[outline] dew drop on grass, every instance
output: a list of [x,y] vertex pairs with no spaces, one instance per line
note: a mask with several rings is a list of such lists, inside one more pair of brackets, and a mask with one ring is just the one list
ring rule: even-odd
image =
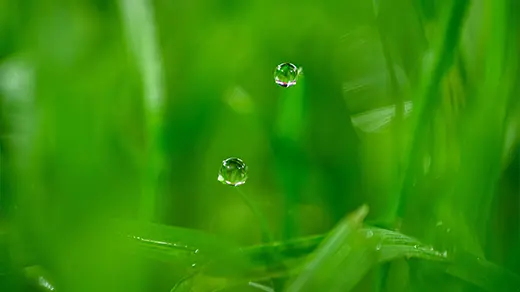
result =
[[247,167],[245,163],[240,159],[235,157],[231,157],[224,160],[218,174],[218,180],[224,184],[233,186],[237,186],[241,185],[245,183],[247,179]]
[[277,84],[283,87],[289,87],[295,85],[297,81],[298,76],[300,72],[300,70],[298,67],[291,63],[282,63],[276,67],[274,73],[274,77],[276,84]]

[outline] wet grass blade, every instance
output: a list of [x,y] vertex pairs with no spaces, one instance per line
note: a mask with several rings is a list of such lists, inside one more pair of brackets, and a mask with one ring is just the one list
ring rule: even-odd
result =
[[[488,291],[498,283],[508,287],[518,287],[519,280],[518,276],[494,264],[469,254],[460,255],[438,250],[413,238],[394,231],[373,227],[365,227],[357,230],[356,234],[375,239],[372,241],[365,241],[366,246],[377,252],[376,263],[380,264],[398,259],[409,259],[413,258],[421,260],[432,261],[440,264],[439,273],[445,272]],[[269,244],[242,248],[239,253],[234,254],[235,258],[242,257],[241,266],[235,270],[229,270],[225,271],[221,268],[228,260],[221,260],[211,268],[205,269],[199,281],[208,277],[214,279],[228,279],[224,286],[249,281],[260,281],[272,278],[294,276],[304,271],[305,259],[319,247],[325,239],[324,235],[319,235],[283,242],[278,242]],[[266,268],[265,256],[274,253],[279,254],[284,260],[284,264],[277,263],[268,269]],[[356,259],[363,261],[366,257],[361,256]],[[232,271],[241,271],[239,276]],[[345,278],[341,275],[336,278]],[[229,255],[226,259],[231,259]]]
[[196,230],[159,224],[128,221],[120,222],[121,229],[120,234],[130,240],[129,243],[138,247],[137,251],[144,256],[148,257],[152,256],[163,261],[174,261],[183,258],[190,258],[192,262],[200,260],[204,257],[214,257],[222,253],[239,248],[232,243],[221,239],[211,234]]
[[[375,243],[372,247],[366,240],[359,240],[357,232],[368,212],[368,207],[364,205],[350,215],[344,220],[337,225],[318,247],[316,251],[309,256],[309,260],[298,277],[292,283],[286,291],[290,292],[297,291],[316,291],[322,289],[328,291],[348,291],[360,280],[373,264],[376,260],[375,251]],[[343,275],[338,275],[339,271]]]

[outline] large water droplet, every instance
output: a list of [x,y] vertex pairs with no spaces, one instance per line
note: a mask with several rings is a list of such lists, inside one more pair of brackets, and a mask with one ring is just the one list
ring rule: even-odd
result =
[[300,72],[300,70],[298,67],[291,63],[283,63],[279,65],[275,68],[274,75],[275,82],[279,85],[283,87],[289,87],[295,85],[297,81],[298,76]]
[[235,157],[230,158],[226,159],[222,162],[222,165],[219,171],[218,177],[218,181],[228,185],[237,186],[241,185],[245,183],[247,179],[247,167],[245,163],[240,159]]

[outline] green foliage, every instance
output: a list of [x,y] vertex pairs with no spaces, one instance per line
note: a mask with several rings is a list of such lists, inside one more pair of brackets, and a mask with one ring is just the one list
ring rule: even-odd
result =
[[[420,0],[334,1],[164,1],[133,0],[25,1],[0,1],[0,291],[228,291],[520,291],[520,109],[518,80],[520,11],[515,0],[449,1]],[[229,157],[240,157],[249,167],[247,184],[235,187],[226,186],[216,181],[221,161]],[[302,69],[295,86],[280,88],[272,77],[276,65],[291,61]]]

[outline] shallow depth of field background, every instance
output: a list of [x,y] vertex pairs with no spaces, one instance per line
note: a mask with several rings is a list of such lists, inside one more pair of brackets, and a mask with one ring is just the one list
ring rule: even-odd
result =
[[[261,231],[254,215],[233,188],[216,181],[222,160],[233,156],[242,158],[249,168],[247,184],[239,187],[265,215],[277,241],[327,233],[341,218],[366,203],[370,209],[365,222],[399,231],[449,253],[466,252],[485,259],[513,273],[520,274],[520,236],[519,143],[520,139],[519,32],[520,3],[515,0],[271,1],[207,0],[203,1],[129,0],[26,1],[4,0],[0,2],[0,291],[31,291],[22,271],[26,265],[42,265],[66,291],[169,291],[181,275],[167,272],[161,266],[117,253],[132,247],[107,239],[119,229],[111,220],[141,220],[205,231],[241,246],[261,243]],[[451,277],[434,277],[428,262],[395,261],[385,277],[364,278],[357,291],[477,291],[481,288]],[[274,84],[273,69],[282,62],[291,62],[303,68],[301,83],[286,89]],[[494,291],[507,291],[498,281]]]

